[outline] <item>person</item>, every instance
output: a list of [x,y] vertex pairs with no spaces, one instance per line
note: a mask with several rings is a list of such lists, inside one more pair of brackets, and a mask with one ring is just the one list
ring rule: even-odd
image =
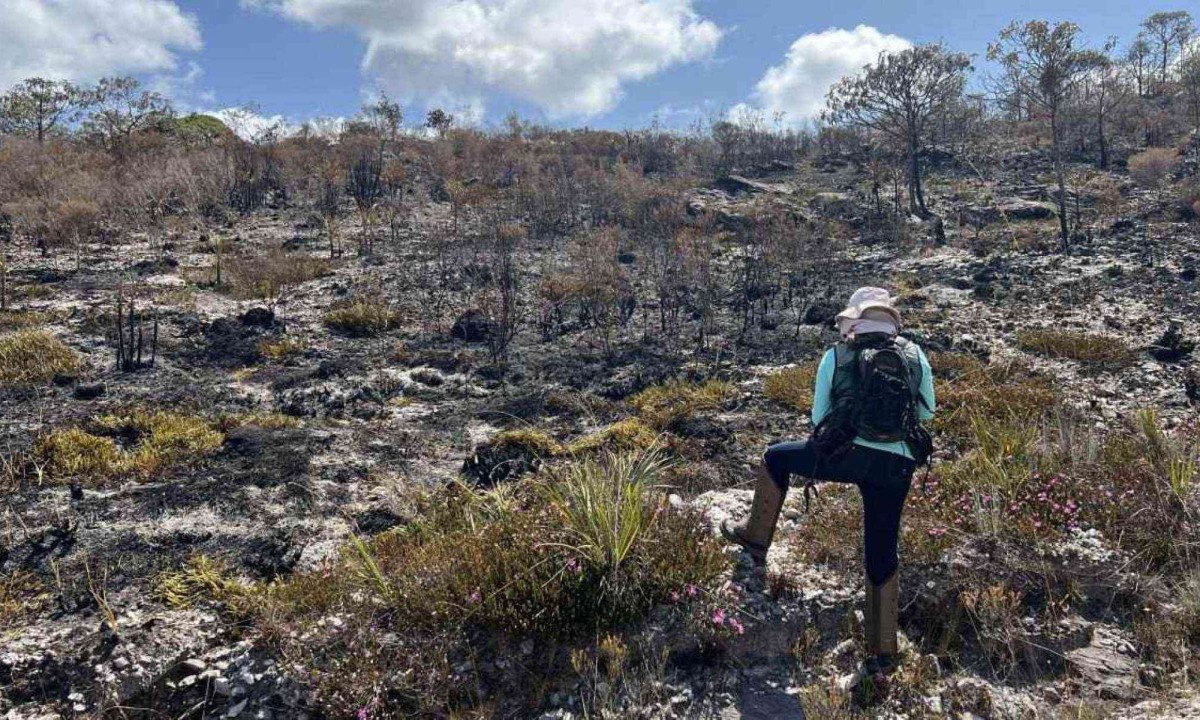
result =
[[[784,442],[769,446],[758,469],[753,502],[746,520],[736,525],[723,524],[721,529],[727,539],[742,546],[759,563],[764,562],[792,476],[804,477],[808,482],[829,481],[856,484],[863,501],[866,602],[864,625],[867,656],[859,675],[889,674],[898,664],[898,541],[902,511],[918,461],[926,462],[933,447],[920,423],[932,418],[936,407],[931,367],[919,345],[899,336],[902,318],[887,290],[866,286],[853,293],[845,310],[836,317],[841,340],[824,354],[817,371],[811,417],[815,432],[808,440]],[[889,371],[898,381],[887,380]]]

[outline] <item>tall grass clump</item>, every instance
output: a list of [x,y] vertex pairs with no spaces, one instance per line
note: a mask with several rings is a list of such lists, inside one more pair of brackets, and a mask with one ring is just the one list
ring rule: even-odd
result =
[[602,458],[585,458],[569,466],[560,482],[550,483],[549,490],[573,547],[594,567],[614,572],[619,569],[655,521],[661,505],[650,500],[651,483],[660,476],[666,464],[659,455],[648,453],[639,455],[606,455]]
[[[640,620],[656,607],[666,605],[684,589],[710,587],[726,565],[723,553],[695,512],[671,507],[657,487],[664,463],[654,455],[605,454],[482,494],[458,485],[427,503],[418,522],[370,539],[357,538],[322,569],[297,575],[266,590],[255,617],[290,667],[317,689],[317,700],[333,717],[350,715],[367,706],[375,716],[445,712],[447,708],[471,709],[485,701],[478,688],[492,684],[528,688],[531,702],[540,702],[530,681],[542,673],[548,678],[564,657],[553,648]],[[480,668],[470,661],[480,654],[505,655],[530,638],[547,654],[503,667]]]
[[0,337],[0,386],[29,386],[47,383],[58,375],[76,375],[80,369],[80,362],[77,354],[49,333],[38,330],[23,330]]

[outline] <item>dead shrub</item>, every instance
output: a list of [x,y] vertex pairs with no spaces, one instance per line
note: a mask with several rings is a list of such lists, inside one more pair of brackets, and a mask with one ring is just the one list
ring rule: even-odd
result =
[[227,271],[232,292],[240,299],[260,299],[266,301],[272,311],[284,299],[285,293],[296,285],[325,276],[332,270],[330,260],[306,255],[289,254],[276,248],[262,256],[243,256],[230,263]]
[[1171,148],[1153,147],[1129,157],[1127,166],[1130,174],[1138,183],[1145,187],[1156,188],[1179,167],[1181,160],[1177,151]]

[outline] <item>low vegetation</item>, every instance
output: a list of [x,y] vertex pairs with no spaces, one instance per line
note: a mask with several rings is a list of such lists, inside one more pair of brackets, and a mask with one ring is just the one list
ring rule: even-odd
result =
[[971,438],[972,418],[978,417],[999,422],[1016,419],[1036,423],[1059,406],[1059,397],[1050,378],[1037,374],[1024,364],[1013,361],[986,362],[966,353],[931,353],[930,363],[934,373],[937,411],[931,425],[944,439],[954,443],[963,443]]
[[328,311],[324,317],[324,324],[331,329],[350,336],[361,337],[377,336],[399,327],[403,316],[383,299],[373,298],[362,298],[338,305]]
[[1106,366],[1119,366],[1131,363],[1137,354],[1122,340],[1112,336],[1068,330],[1048,329],[1031,329],[1020,331],[1017,335],[1017,345],[1023,350],[1051,358],[1072,360],[1091,365]]
[[81,365],[78,355],[51,334],[38,330],[24,330],[0,336],[0,386],[29,386],[47,383],[57,376],[75,377],[79,372]]
[[200,459],[216,452],[224,442],[224,435],[208,420],[195,416],[171,412],[134,411],[98,417],[85,428],[71,428],[51,433],[36,441],[32,454],[32,461],[42,476],[52,482],[76,481],[86,485],[102,485],[110,481],[125,477],[149,478],[165,470]]
[[263,255],[242,257],[231,263],[227,273],[230,287],[235,296],[242,299],[258,299],[266,301],[272,309],[286,298],[286,293],[295,286],[328,275],[332,266],[329,260],[304,254],[288,253],[281,250],[273,250]]
[[[696,515],[671,508],[656,487],[664,462],[654,454],[608,454],[549,471],[543,479],[482,494],[463,490],[433,499],[417,524],[369,539],[357,539],[326,567],[266,588],[255,613],[290,664],[318,690],[318,700],[333,715],[347,716],[369,707],[372,716],[437,711],[449,707],[469,708],[482,703],[481,683],[498,681],[497,672],[518,694],[536,667],[540,677],[555,654],[542,649],[539,663],[514,663],[506,671],[488,670],[471,660],[480,642],[503,647],[530,637],[551,644],[614,629],[639,618],[687,588],[707,588],[725,566],[724,554]],[[176,594],[190,597],[190,584],[184,582]]]
[[736,399],[737,389],[729,383],[713,380],[700,383],[673,380],[664,384],[648,388],[635,395],[630,402],[647,425],[663,431],[678,422],[692,418],[699,413],[717,410]]
[[774,371],[763,379],[763,392],[766,397],[773,401],[789,407],[803,414],[810,412],[813,400],[813,390],[817,368],[816,364],[805,364]]

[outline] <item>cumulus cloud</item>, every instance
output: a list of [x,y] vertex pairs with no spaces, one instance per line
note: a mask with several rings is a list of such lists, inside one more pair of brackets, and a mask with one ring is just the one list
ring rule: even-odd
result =
[[233,133],[246,140],[253,141],[264,137],[268,132],[272,132],[279,136],[288,136],[295,133],[300,125],[279,114],[268,116],[262,114],[254,107],[231,107],[222,109],[205,111],[201,114],[209,115],[222,121]]
[[756,85],[750,102],[735,107],[731,114],[733,120],[741,119],[748,112],[758,111],[771,117],[781,113],[788,124],[799,124],[816,118],[825,105],[825,97],[830,87],[844,76],[855,74],[865,66],[876,61],[881,52],[896,52],[912,47],[912,43],[903,37],[882,33],[874,27],[860,25],[851,30],[834,28],[801,36],[791,45],[783,62],[768,69]]
[[367,41],[363,69],[376,76],[380,88],[406,100],[440,94],[452,96],[469,105],[490,92],[506,93],[539,106],[553,116],[591,116],[614,108],[625,84],[647,78],[671,66],[710,57],[721,39],[722,29],[693,10],[693,0],[375,0],[243,0],[252,6],[269,8],[289,18],[320,27],[348,27]]
[[198,50],[201,46],[201,35],[196,19],[185,13],[172,0],[0,0],[0,88],[6,88],[29,77],[37,76],[78,81],[92,80],[104,75],[172,71],[178,67],[177,52]]
[[347,122],[345,117],[312,117],[305,120],[299,120],[279,114],[265,115],[255,106],[243,106],[201,111],[201,114],[212,116],[220,120],[236,135],[245,140],[254,142],[264,140],[269,137],[282,138],[294,136],[303,130],[315,136],[335,140],[343,130]]

